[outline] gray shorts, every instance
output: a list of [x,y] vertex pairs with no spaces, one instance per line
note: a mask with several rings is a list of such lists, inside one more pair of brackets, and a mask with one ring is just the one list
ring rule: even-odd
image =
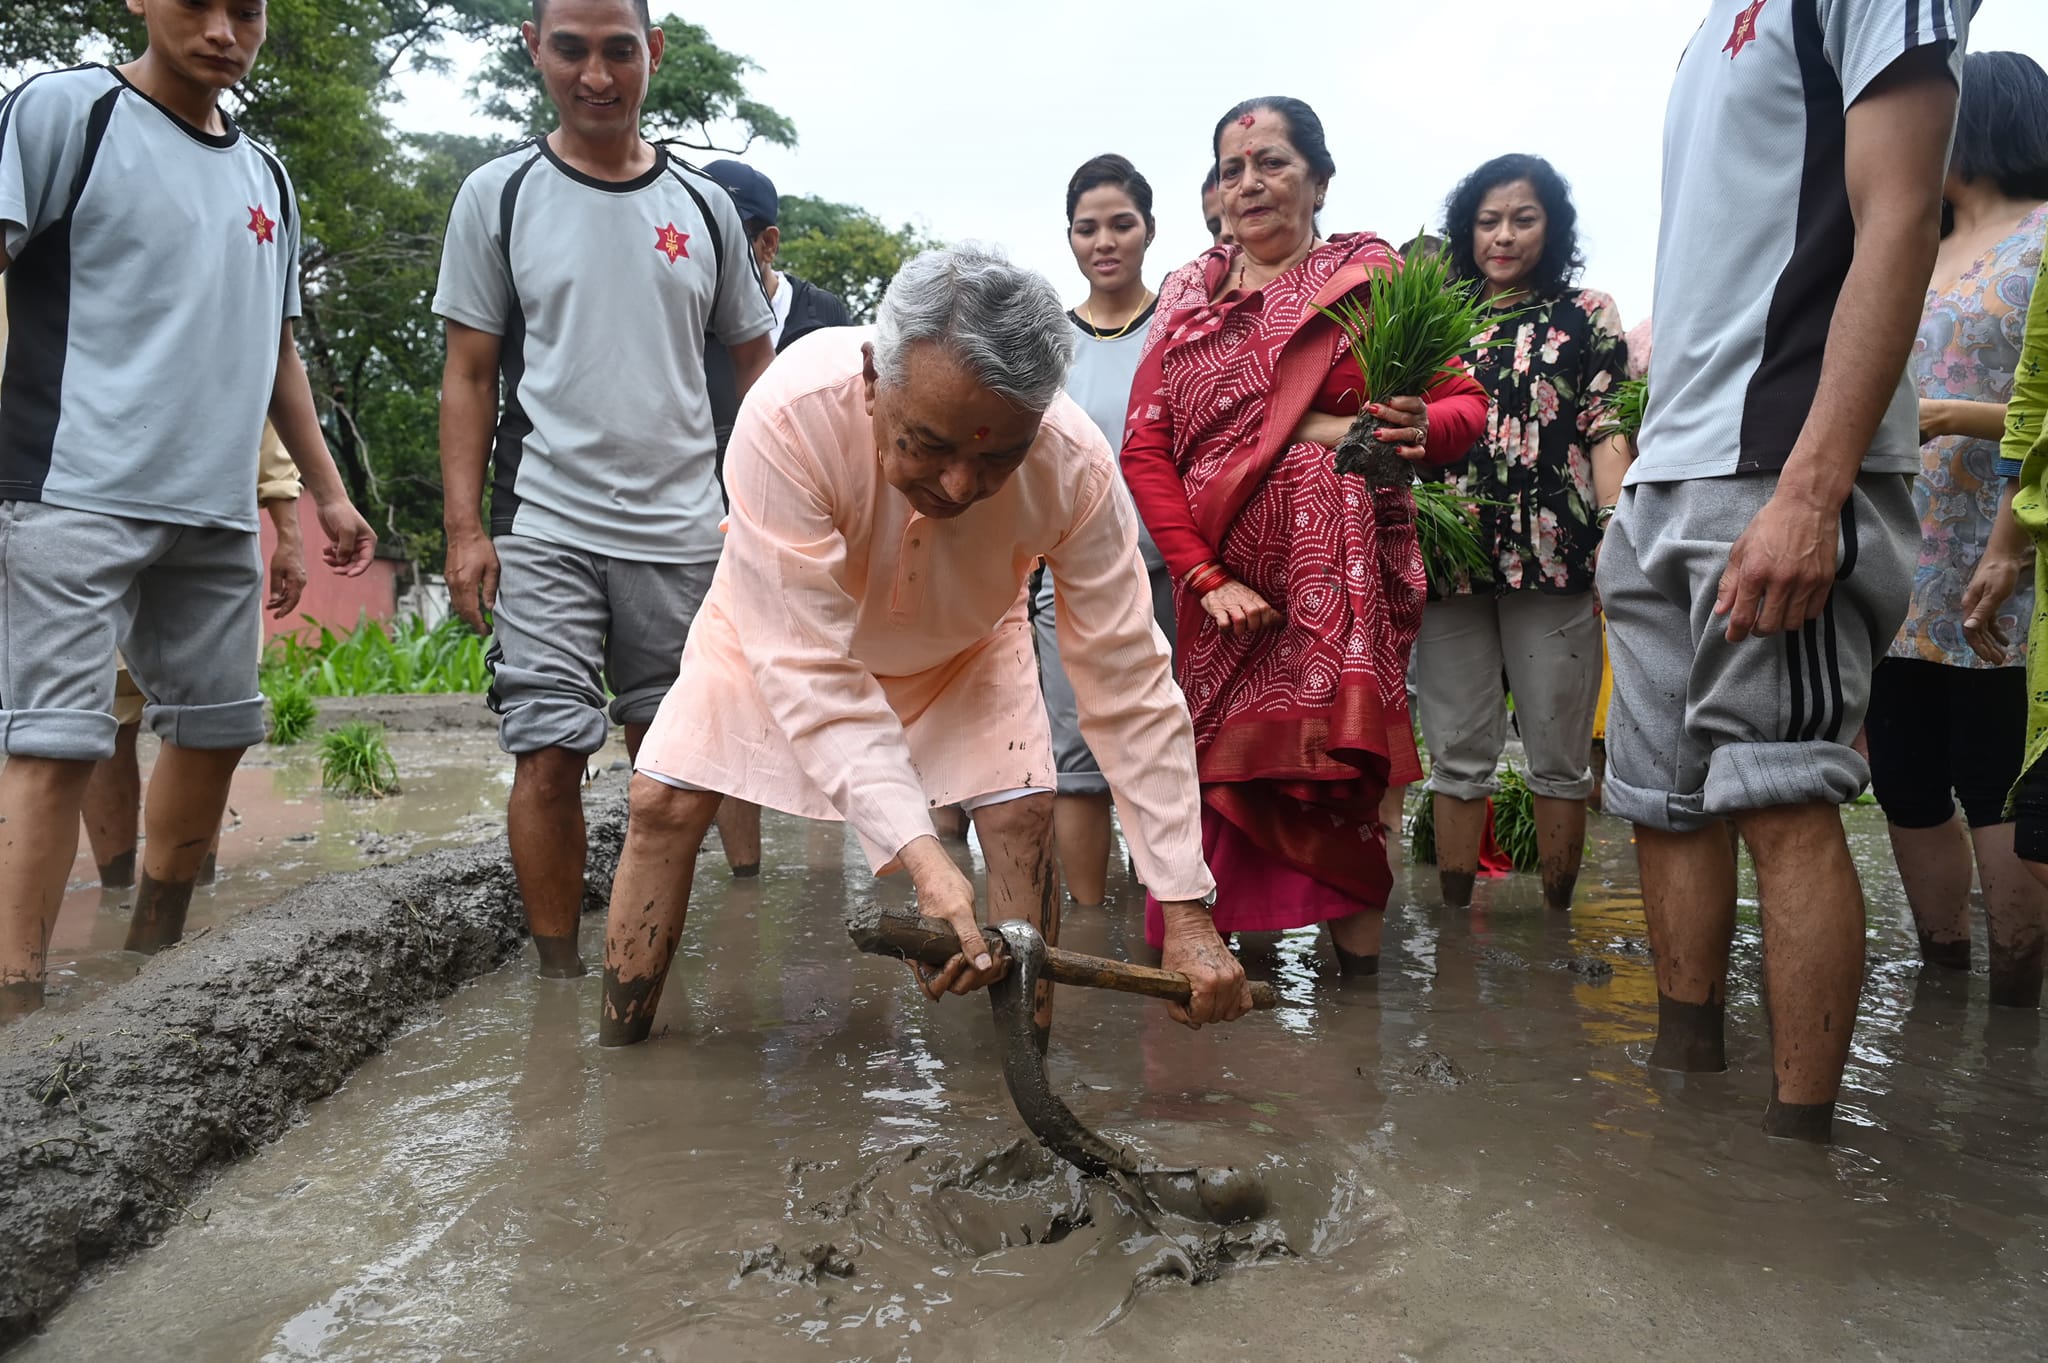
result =
[[[1098,795],[1110,793],[1108,782],[1080,732],[1077,699],[1060,659],[1056,627],[1054,581],[1049,569],[1041,575],[1038,592],[1031,606],[1039,676],[1050,727],[1059,795]],[[1171,649],[1175,640],[1176,622],[1170,574],[1163,565],[1148,569],[1155,618]]]
[[1601,672],[1600,630],[1591,593],[1557,596],[1526,589],[1507,595],[1462,595],[1429,602],[1425,607],[1410,673],[1430,767],[1427,789],[1461,801],[1487,798],[1497,789],[1496,769],[1507,738],[1506,693],[1512,693],[1517,726],[1527,758],[1526,780],[1532,792],[1547,798],[1584,799],[1593,789],[1589,761]]
[[1851,746],[1864,720],[1875,662],[1888,650],[1906,614],[1921,537],[1908,476],[1865,473],[1842,509],[1837,582],[1821,617],[1794,632],[1729,644],[1713,606],[1730,547],[1777,487],[1774,473],[1630,486],[1605,537],[1598,574],[1614,679],[1607,729],[1606,812],[1668,831],[1691,831],[1746,810],[1854,799],[1870,780],[1867,763]]
[[589,755],[603,746],[608,734],[605,689],[615,695],[609,706],[610,721],[623,725],[649,725],[676,678],[689,629],[710,585],[716,565],[649,563],[617,559],[517,535],[495,537],[500,576],[487,661],[493,678],[487,701],[500,718],[501,748],[516,755],[554,747]]
[[264,707],[258,688],[263,572],[259,535],[251,532],[137,520],[31,502],[0,502],[0,753],[63,760],[101,761],[115,752],[116,649],[121,650],[138,687],[154,701],[143,709],[142,719],[162,740],[190,749],[233,750],[260,742],[265,734]]

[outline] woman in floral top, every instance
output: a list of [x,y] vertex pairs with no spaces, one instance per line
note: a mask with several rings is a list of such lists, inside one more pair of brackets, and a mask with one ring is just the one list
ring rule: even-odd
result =
[[1866,729],[1874,791],[1882,807],[1926,963],[1965,972],[1971,967],[1970,899],[1973,877],[1983,887],[1993,1004],[2039,1007],[2048,892],[2023,869],[2005,799],[2021,773],[2028,703],[2025,658],[2017,639],[2034,606],[2032,583],[2013,593],[2026,558],[2027,540],[2012,511],[2019,467],[2000,462],[2000,448],[2048,219],[2048,72],[2020,53],[1988,52],[1968,56],[1945,195],[1950,225],[1941,245],[1909,369],[1921,399],[1922,468],[1913,485],[1923,533],[1909,613],[1899,636],[1874,673]]
[[1466,360],[1492,400],[1486,432],[1463,461],[1446,466],[1441,475],[1478,503],[1494,573],[1461,581],[1456,592],[1427,605],[1416,651],[1417,709],[1432,763],[1437,855],[1444,903],[1455,908],[1470,904],[1486,810],[1506,734],[1505,676],[1528,759],[1527,781],[1535,798],[1544,897],[1555,910],[1570,908],[1584,844],[1592,727],[1601,674],[1601,645],[1592,585],[1601,527],[1594,481],[1616,491],[1628,457],[1619,437],[1600,438],[1606,395],[1625,378],[1628,356],[1618,312],[1608,295],[1578,288],[1577,214],[1563,178],[1542,158],[1514,155],[1488,161],[1459,185],[1447,204],[1447,236],[1456,278],[1477,280],[1503,316]]

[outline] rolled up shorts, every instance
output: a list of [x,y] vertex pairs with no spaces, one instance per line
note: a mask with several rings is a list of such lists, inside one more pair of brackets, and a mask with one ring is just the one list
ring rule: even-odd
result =
[[257,686],[263,577],[259,537],[255,532],[144,521],[34,502],[0,502],[0,754],[93,762],[113,755],[117,725],[115,660],[118,649],[141,692],[150,698],[140,717],[162,740],[191,749],[223,750],[250,746],[265,737],[264,706]]
[[1841,511],[1835,584],[1820,618],[1790,632],[1729,643],[1714,605],[1730,548],[1777,487],[1773,473],[1633,485],[1625,490],[1602,547],[1597,580],[1607,622],[1615,688],[1607,728],[1608,775],[1604,793],[1606,812],[1649,827],[1684,833],[1750,810],[1810,803],[1847,803],[1869,783],[1869,765],[1851,746],[1864,721],[1876,662],[1887,652],[1905,616],[1921,537],[1908,476],[1876,473],[1861,476]]
[[652,563],[619,559],[516,535],[500,535],[494,541],[501,569],[487,658],[492,679],[487,701],[500,718],[500,747],[515,755],[556,747],[587,755],[602,747],[609,733],[607,720],[622,725],[649,725],[676,679],[689,630],[709,588],[716,565]]

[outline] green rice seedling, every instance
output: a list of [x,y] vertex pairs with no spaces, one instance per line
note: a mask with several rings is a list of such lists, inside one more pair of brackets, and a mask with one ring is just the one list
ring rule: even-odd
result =
[[1604,404],[1602,421],[1596,429],[1596,435],[1602,438],[1618,434],[1633,443],[1638,436],[1646,415],[1648,392],[1647,378],[1626,380],[1617,386]]
[[318,709],[309,691],[302,681],[294,679],[282,682],[268,693],[271,712],[271,727],[268,742],[278,745],[298,744],[309,734],[318,716]]
[[1498,790],[1493,798],[1495,843],[1519,872],[1535,872],[1540,863],[1533,795],[1520,771],[1510,763],[1500,773]]
[[[1453,281],[1448,258],[1436,255],[1422,255],[1370,277],[1363,299],[1354,293],[1320,310],[1344,331],[1372,402],[1425,392],[1453,369],[1453,362],[1474,349],[1505,343],[1500,339],[1475,345],[1478,335],[1506,321],[1508,315],[1481,298],[1478,281]],[[1413,481],[1412,466],[1372,434],[1381,422],[1363,409],[1336,451],[1336,467],[1340,473],[1362,474],[1375,487],[1406,487]]]
[[325,734],[320,742],[322,782],[325,789],[344,796],[379,798],[396,793],[399,787],[395,765],[382,726],[353,720]]
[[1417,864],[1435,865],[1437,858],[1433,796],[1425,789],[1416,812],[1410,821],[1409,847],[1411,860]]
[[1417,540],[1429,586],[1441,596],[1450,594],[1460,582],[1489,574],[1494,566],[1481,541],[1480,507],[1491,502],[1465,498],[1449,483],[1428,480],[1412,485]]

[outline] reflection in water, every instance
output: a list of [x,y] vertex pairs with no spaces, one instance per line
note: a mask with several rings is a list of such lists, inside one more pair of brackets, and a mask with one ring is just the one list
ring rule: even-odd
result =
[[[1283,995],[1273,1015],[1190,1034],[1152,1005],[1078,989],[1062,991],[1049,1072],[1082,1119],[1177,1163],[1254,1163],[1265,1177],[1290,1257],[1246,1260],[1200,1288],[1133,1289],[1179,1271],[1185,1247],[1131,1219],[1113,1198],[1018,1144],[985,1000],[922,1001],[899,966],[852,953],[840,922],[850,905],[904,902],[905,886],[868,878],[838,829],[769,818],[765,875],[701,898],[651,1044],[616,1052],[593,1047],[597,981],[536,981],[522,961],[464,991],[274,1147],[224,1176],[198,1203],[207,1218],[79,1296],[25,1358],[642,1358],[690,1360],[980,1359],[1031,1347],[1051,1359],[1125,1360],[1282,1354],[1307,1358],[1936,1357],[2033,1355],[2041,1338],[2048,1096],[2033,1017],[1987,1015],[1981,982],[1919,976],[1880,826],[1864,815],[1854,839],[1872,894],[1872,967],[1834,1151],[1779,1146],[1756,1130],[1768,1079],[1753,910],[1740,927],[1726,1076],[1675,1076],[1645,1070],[1656,1003],[1626,831],[1599,819],[1576,913],[1549,914],[1526,878],[1485,883],[1472,913],[1442,914],[1428,868],[1410,875],[1378,979],[1340,985],[1312,931],[1247,944],[1248,959]],[[1069,911],[1064,945],[1117,955],[1137,949],[1138,897],[1124,884],[1111,911]],[[724,875],[709,849],[704,884]]]

